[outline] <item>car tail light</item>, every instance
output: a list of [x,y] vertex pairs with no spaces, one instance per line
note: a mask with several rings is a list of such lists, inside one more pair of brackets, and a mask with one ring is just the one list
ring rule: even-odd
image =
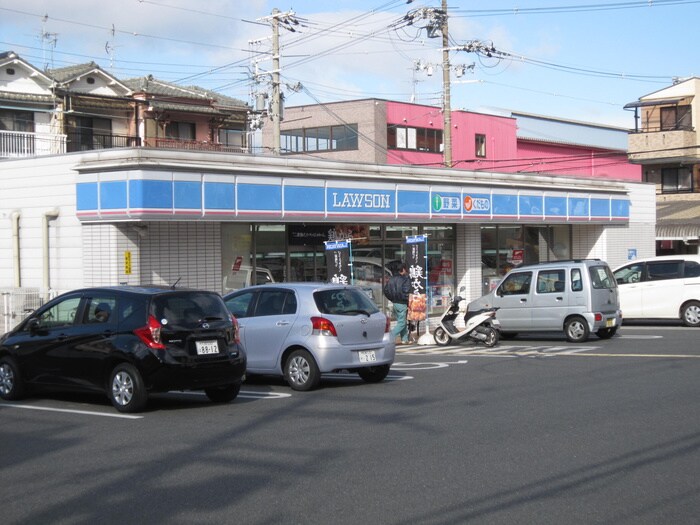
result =
[[601,313],[595,313],[594,317],[596,322],[598,322],[602,321],[603,317]]
[[337,337],[336,329],[331,321],[322,317],[311,317],[312,327],[313,328],[312,335],[316,335],[333,336]]
[[385,331],[385,333],[389,333],[391,329],[391,320],[389,316],[386,316]]
[[236,318],[233,314],[230,314],[230,318],[233,325],[234,341],[236,344],[240,344],[240,339],[239,324]]
[[147,325],[143,327],[134,330],[134,332],[150,349],[162,350],[166,348],[164,344],[161,341],[161,331],[162,325],[151,315],[149,315]]

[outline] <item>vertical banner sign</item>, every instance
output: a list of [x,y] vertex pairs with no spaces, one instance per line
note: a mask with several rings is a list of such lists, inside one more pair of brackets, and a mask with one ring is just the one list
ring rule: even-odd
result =
[[350,264],[350,242],[343,240],[341,241],[325,241],[327,272],[329,283],[340,284],[351,284]]
[[427,277],[428,273],[426,253],[427,237],[424,235],[406,237],[406,263],[408,267],[409,276],[411,284],[411,295],[409,296],[408,313],[407,317],[409,321],[421,321],[426,319],[427,314],[426,310],[427,300]]

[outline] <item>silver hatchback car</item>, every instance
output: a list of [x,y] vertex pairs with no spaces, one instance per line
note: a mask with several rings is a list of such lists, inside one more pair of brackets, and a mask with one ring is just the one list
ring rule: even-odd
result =
[[390,320],[359,287],[317,283],[275,283],[245,288],[224,296],[225,304],[238,320],[241,340],[248,356],[247,373],[282,375],[294,390],[310,390],[318,386],[322,374],[340,370],[356,371],[362,379],[368,382],[380,382],[387,376],[395,355],[395,344],[390,332]]

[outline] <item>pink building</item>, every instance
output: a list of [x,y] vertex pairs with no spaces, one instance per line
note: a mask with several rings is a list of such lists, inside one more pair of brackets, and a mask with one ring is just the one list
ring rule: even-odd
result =
[[[530,173],[636,181],[641,181],[641,168],[627,161],[627,129],[519,113],[500,115],[456,110],[452,112],[452,155],[453,167],[477,171],[490,171],[512,173]],[[441,109],[436,107],[375,99],[285,108],[285,119],[281,125],[281,147],[283,154],[309,154],[316,157],[383,164],[404,164],[428,166],[441,166],[443,162],[443,117]],[[271,129],[267,126],[263,133],[263,147],[270,147],[272,143]]]

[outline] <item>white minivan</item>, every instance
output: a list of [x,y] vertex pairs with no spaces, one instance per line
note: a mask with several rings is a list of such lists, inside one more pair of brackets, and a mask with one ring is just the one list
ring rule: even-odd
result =
[[671,255],[634,260],[614,270],[614,275],[619,288],[621,308],[625,319],[680,319],[686,326],[695,327],[700,326],[700,255]]

